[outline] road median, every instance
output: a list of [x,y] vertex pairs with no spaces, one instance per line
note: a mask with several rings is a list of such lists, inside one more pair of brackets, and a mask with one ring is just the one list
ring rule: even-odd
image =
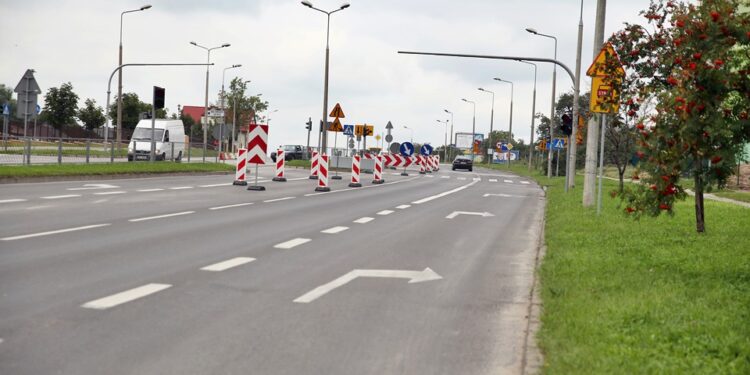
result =
[[142,176],[164,175],[211,174],[216,173],[225,174],[234,172],[234,165],[215,163],[114,163],[112,164],[74,164],[52,165],[10,166],[0,166],[0,183],[35,182],[69,180],[73,179],[77,180],[109,178],[126,178]]

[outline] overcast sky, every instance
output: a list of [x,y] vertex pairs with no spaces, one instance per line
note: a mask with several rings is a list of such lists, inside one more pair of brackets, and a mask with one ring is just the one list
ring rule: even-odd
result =
[[[261,93],[276,113],[271,114],[270,145],[306,143],[305,123],[310,116],[317,125],[322,112],[326,16],[291,0],[153,0],[133,1],[29,0],[1,2],[0,45],[3,57],[0,82],[15,87],[26,68],[33,68],[42,91],[69,81],[82,101],[93,97],[102,108],[106,101],[107,79],[117,64],[120,12],[150,3],[154,8],[125,15],[123,36],[124,63],[205,62],[206,52],[189,44],[190,40],[209,47],[231,42],[231,47],[211,52],[210,101],[215,101],[220,90],[223,68],[236,64],[243,67],[226,71],[226,83],[236,76],[251,81],[248,94]],[[476,132],[489,132],[491,95],[477,90],[478,86],[495,92],[495,128],[508,129],[510,86],[491,80],[494,76],[515,82],[513,127],[516,138],[529,139],[532,108],[533,67],[519,62],[398,55],[397,50],[553,57],[554,41],[525,32],[527,26],[558,37],[558,58],[574,69],[579,7],[579,0],[538,0],[516,1],[494,0],[351,0],[351,7],[331,16],[329,108],[340,101],[346,115],[345,124],[373,123],[380,134],[389,120],[396,126],[393,132],[396,141],[408,140],[412,134],[402,126],[414,129],[414,141],[443,145],[445,128],[435,120],[451,119],[442,109],[454,111],[454,132],[471,132],[472,106],[460,100],[464,97],[476,101]],[[166,87],[166,105],[172,113],[181,105],[203,105],[205,69],[197,67],[132,67],[124,71],[124,92],[136,92],[143,101],[149,101],[153,85]],[[608,3],[605,37],[622,27],[623,22],[643,23],[637,13],[648,6],[648,0],[621,0]],[[592,61],[596,0],[584,0],[583,71]],[[536,112],[550,113],[552,65],[539,64]],[[557,92],[572,90],[572,81],[558,69]],[[342,4],[337,0],[314,0],[315,7],[333,10]],[[588,90],[591,82],[584,78],[581,89]],[[115,77],[111,90],[117,91]],[[315,133],[310,144],[317,144]]]

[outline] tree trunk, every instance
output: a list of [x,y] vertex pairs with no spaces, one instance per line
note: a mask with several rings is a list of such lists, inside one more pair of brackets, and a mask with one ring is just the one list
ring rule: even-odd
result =
[[624,190],[624,179],[625,167],[621,168],[618,164],[619,183],[619,193],[621,193],[622,194]]
[[703,179],[702,178],[702,167],[701,165],[699,171],[697,171],[694,178],[695,184],[695,203],[696,225],[696,229],[698,233],[705,233],[704,208]]

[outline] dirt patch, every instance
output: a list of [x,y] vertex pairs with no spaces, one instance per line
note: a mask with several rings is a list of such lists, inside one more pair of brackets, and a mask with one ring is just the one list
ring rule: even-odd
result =
[[750,164],[740,164],[739,182],[736,174],[730,177],[727,182],[727,187],[731,189],[738,190],[750,191]]

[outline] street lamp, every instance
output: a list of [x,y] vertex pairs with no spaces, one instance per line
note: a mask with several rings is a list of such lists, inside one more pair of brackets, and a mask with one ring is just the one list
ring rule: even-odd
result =
[[[549,135],[550,139],[550,146],[552,145],[553,141],[554,129],[553,122],[555,110],[555,106],[556,74],[556,65],[554,65],[553,71],[552,94],[551,104],[550,121]],[[532,28],[527,28],[526,31],[533,34],[553,39],[555,44],[554,55],[555,61],[557,58],[557,38],[551,35],[543,34]],[[550,178],[552,177],[552,173],[551,169],[552,165],[552,147],[548,148],[548,156],[547,177]],[[558,161],[558,168],[559,166],[559,159]],[[575,102],[574,105],[578,105]]]
[[[512,133],[513,111],[514,88],[514,86],[513,82],[501,79],[502,78],[495,78],[493,79],[502,82],[509,83],[511,86],[511,95],[510,108],[509,131],[509,142],[512,144],[513,137]],[[510,167],[510,151],[508,151],[508,167]]]
[[445,123],[445,130],[444,149],[444,153],[443,157],[447,160],[447,148],[448,128],[448,124],[449,120],[445,119],[447,120],[435,120],[438,122],[442,124],[443,123]]
[[[450,135],[452,144],[454,142],[455,142],[454,138],[453,127],[454,122],[453,121],[454,116],[452,112],[446,109],[444,109],[445,112],[451,115],[451,120]],[[448,155],[448,158],[449,160],[451,155]]]
[[[203,161],[205,164],[205,158],[207,151],[207,138],[208,116],[207,108],[208,106],[208,99],[209,77],[209,66],[207,66],[206,73],[205,92],[204,113],[205,123],[203,126]],[[230,46],[229,42],[216,47],[205,47],[200,45],[193,41],[191,41],[190,44],[205,50],[207,53],[207,63],[210,63],[210,54],[212,50],[229,47]]]
[[476,108],[476,104],[474,101],[470,101],[462,97],[462,101],[473,104],[473,112],[472,129],[471,150],[471,157],[472,163],[474,160],[474,154],[475,154],[473,149],[475,140],[475,128]]
[[[121,143],[122,115],[122,69],[120,69],[118,73],[118,94],[117,111],[116,134],[116,140],[119,148]],[[135,12],[143,11],[151,8],[151,5],[144,5],[138,9],[128,10],[121,13],[119,40],[119,55],[118,66],[123,66],[123,48],[122,41],[123,19],[125,14]],[[109,128],[107,128],[105,132],[105,145],[107,142]],[[109,112],[109,107],[105,109]]]
[[403,126],[404,129],[407,129],[411,131],[411,134],[410,143],[414,144],[413,143],[413,133],[414,135],[413,129],[406,126]]
[[270,114],[273,113],[278,112],[278,109],[276,109],[272,111],[267,111],[266,120],[266,125],[270,126],[270,119],[271,121]]
[[[331,11],[327,11],[314,7],[310,1],[305,0],[301,1],[302,5],[314,10],[321,12],[327,15],[326,49],[325,63],[324,84],[323,107],[323,115],[322,120],[325,125],[327,124],[328,112],[328,88],[329,66],[329,45],[330,23],[330,16],[334,13],[348,8],[351,4],[347,3],[342,4],[338,9]],[[325,126],[321,130],[321,134],[319,134],[319,148],[324,154],[327,147],[327,126]]]
[[[493,145],[492,138],[493,127],[494,117],[494,99],[495,93],[491,91],[483,89],[484,88],[478,88],[478,90],[484,92],[492,94],[492,102],[490,130],[489,137],[488,135],[489,141],[489,148],[492,148],[494,144]],[[491,162],[492,157],[488,157],[488,166]]]
[[533,65],[534,69],[534,81],[533,96],[532,107],[531,130],[530,142],[529,153],[529,158],[528,169],[530,172],[532,165],[533,154],[534,146],[534,136],[535,114],[536,93],[537,73],[537,64],[528,61],[518,60],[519,62],[527,64]]
[[[223,132],[225,125],[225,74],[228,69],[232,69],[241,67],[241,64],[236,64],[229,67],[224,68],[222,74],[222,89],[221,87],[222,98],[221,102],[222,106],[221,108],[222,112],[222,125],[220,131],[219,153],[221,153],[222,149],[223,136]],[[234,123],[233,125],[233,132],[234,130]]]

